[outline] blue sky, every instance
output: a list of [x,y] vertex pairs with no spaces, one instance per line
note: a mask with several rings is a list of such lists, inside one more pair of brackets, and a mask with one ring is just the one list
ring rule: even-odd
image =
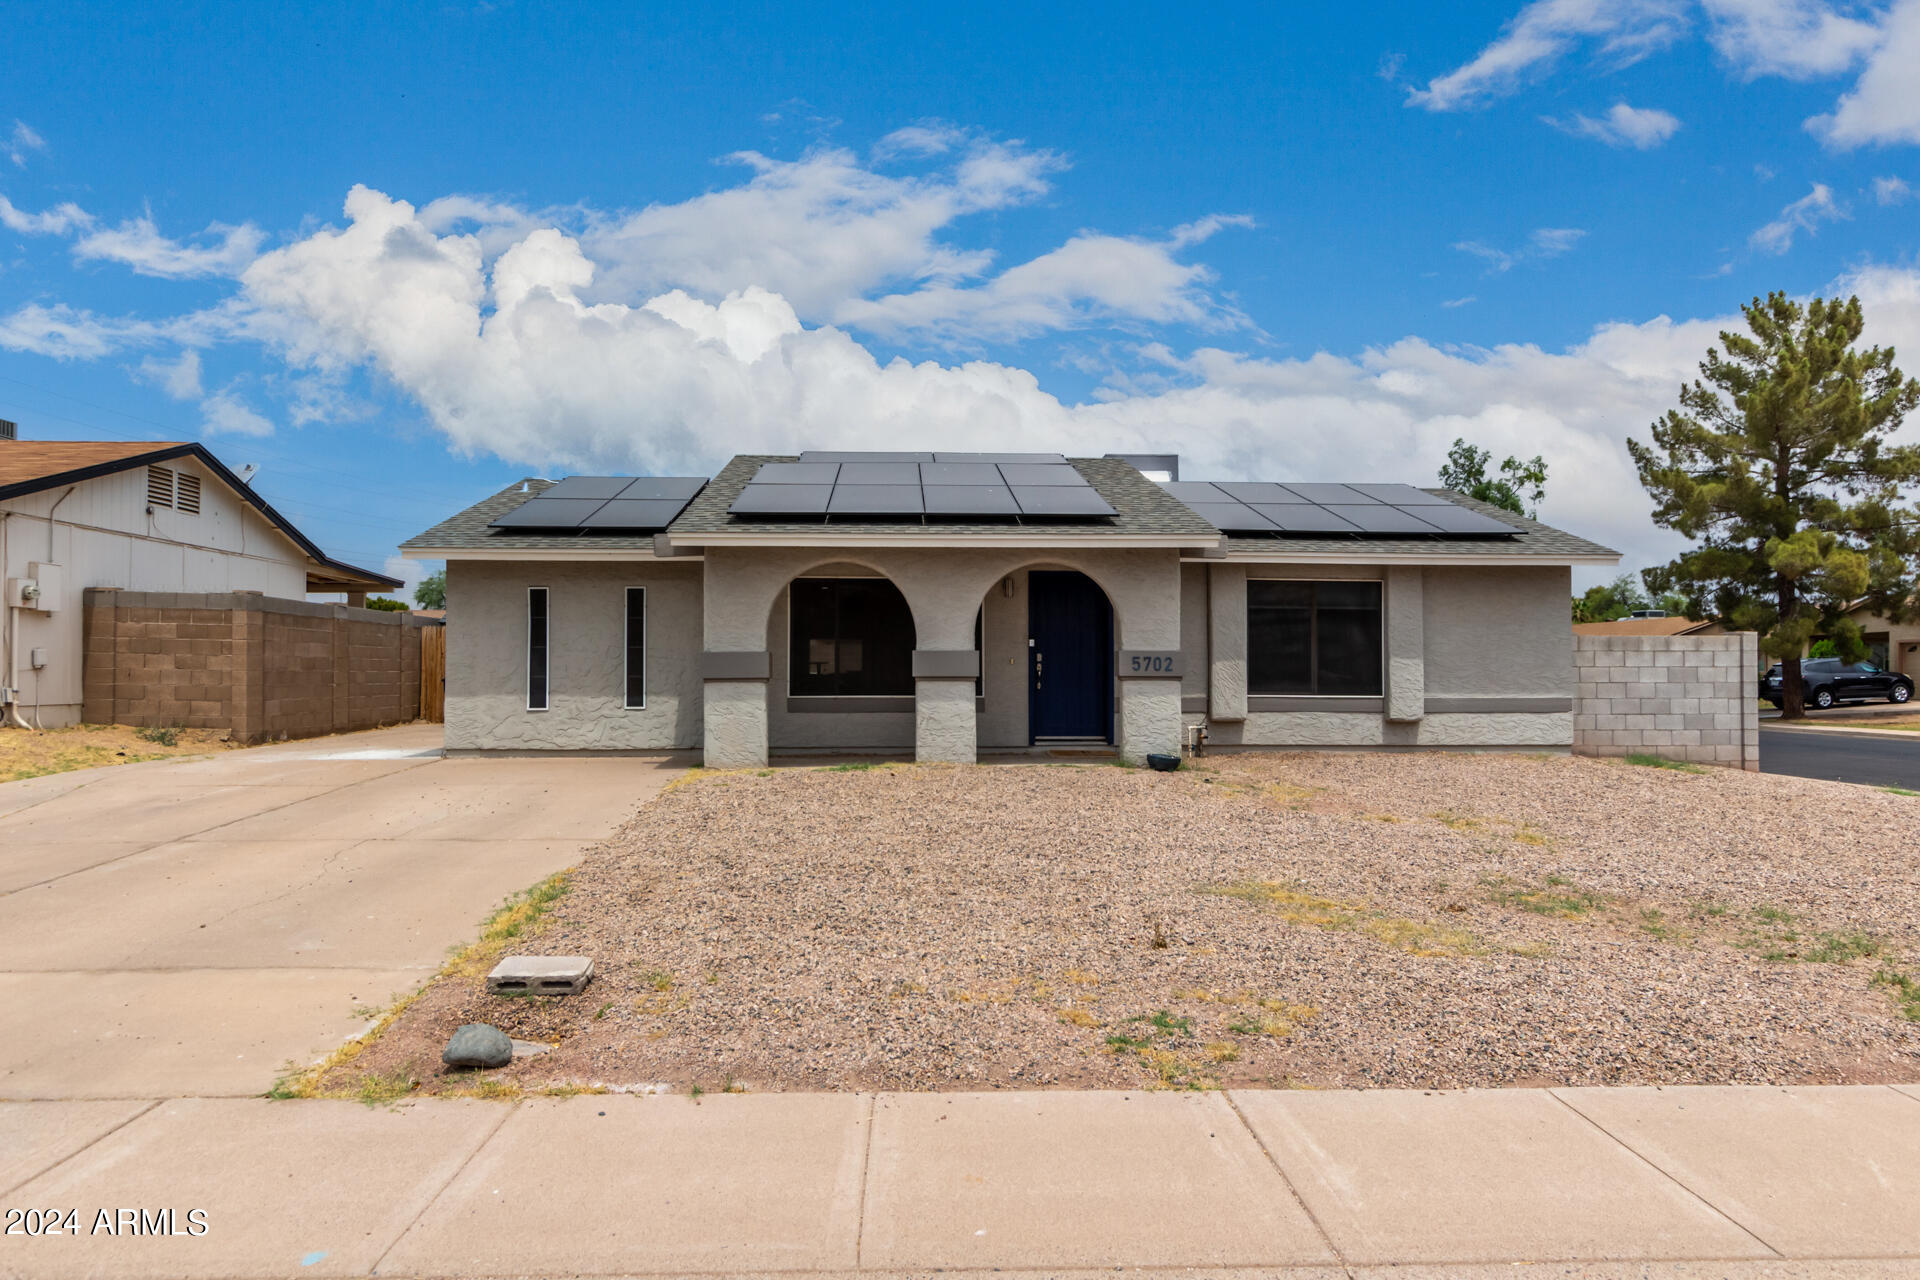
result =
[[1920,0],[1852,6],[1769,0],[1541,0],[1533,5],[1108,7],[890,7],[830,14],[798,7],[442,6],[5,6],[12,58],[0,108],[0,412],[34,438],[202,438],[231,463],[260,462],[260,489],[332,552],[380,567],[402,539],[521,474],[711,469],[733,451],[874,444],[1179,450],[1190,476],[1427,481],[1455,435],[1549,460],[1548,518],[1622,548],[1636,568],[1672,551],[1650,526],[1621,443],[1660,411],[1741,300],[1768,290],[1862,293],[1876,337],[1920,354],[1920,76]]

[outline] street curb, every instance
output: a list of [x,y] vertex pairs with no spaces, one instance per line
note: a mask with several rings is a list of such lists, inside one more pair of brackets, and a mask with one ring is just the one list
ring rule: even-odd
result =
[[1791,725],[1778,722],[1760,721],[1759,729],[1797,733],[1808,733],[1818,735],[1855,736],[1899,739],[1920,742],[1920,730],[1892,730],[1860,728],[1850,726],[1801,724]]

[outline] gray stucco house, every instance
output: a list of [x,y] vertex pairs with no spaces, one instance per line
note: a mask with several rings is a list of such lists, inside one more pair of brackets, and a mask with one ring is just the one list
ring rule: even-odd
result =
[[1175,457],[806,452],[796,457],[737,456],[713,479],[589,477],[518,482],[407,542],[409,557],[446,560],[449,616],[446,733],[450,750],[583,751],[701,749],[710,767],[754,767],[783,752],[873,752],[964,763],[985,752],[1113,743],[1126,759],[1177,752],[1202,728],[1212,746],[1570,747],[1573,742],[1570,567],[1616,563],[1613,550],[1451,493],[1400,486],[1179,482]]

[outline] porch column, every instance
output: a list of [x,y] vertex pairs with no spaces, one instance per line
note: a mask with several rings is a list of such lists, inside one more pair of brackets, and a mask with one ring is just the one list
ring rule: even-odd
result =
[[704,743],[704,765],[709,768],[758,768],[767,765],[769,754],[767,698],[771,659],[765,650],[753,651],[705,651],[702,656]]
[[1181,755],[1184,723],[1181,712],[1181,679],[1184,672],[1184,655],[1177,650],[1122,650],[1117,654],[1116,671],[1119,678],[1119,751],[1124,762],[1141,765],[1150,753]]
[[1424,625],[1423,600],[1424,570],[1416,566],[1391,566],[1387,571],[1384,602],[1387,659],[1386,720],[1398,722],[1415,722],[1424,718]]
[[915,650],[912,656],[916,695],[916,761],[973,764],[977,758],[977,727],[975,705],[975,682],[980,673],[980,656],[977,650]]

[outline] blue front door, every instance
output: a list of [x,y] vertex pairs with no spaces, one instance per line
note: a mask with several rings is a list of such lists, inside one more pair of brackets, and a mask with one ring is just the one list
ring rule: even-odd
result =
[[1036,571],[1029,573],[1030,699],[1030,739],[1112,739],[1112,614],[1108,600],[1098,585],[1081,573],[1065,571]]

